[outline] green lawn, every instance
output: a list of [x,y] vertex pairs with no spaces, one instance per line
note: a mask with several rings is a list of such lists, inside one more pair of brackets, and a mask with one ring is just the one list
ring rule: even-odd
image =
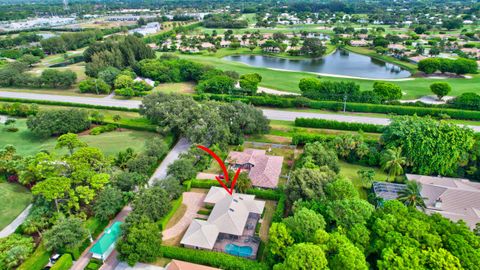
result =
[[[241,74],[256,72],[262,76],[261,86],[288,92],[292,92],[299,93],[298,84],[301,78],[312,77],[318,77],[313,73],[276,70],[266,68],[250,66],[242,63],[224,60],[214,55],[189,55],[179,54],[180,57],[204,64],[211,65],[223,70],[233,70]],[[441,81],[448,82],[452,87],[452,91],[449,95],[457,96],[465,92],[473,92],[478,91],[478,85],[480,85],[480,74],[474,74],[471,79],[444,79],[444,80],[425,78],[412,78],[412,80],[394,81],[394,83],[400,86],[405,94],[402,99],[413,99],[432,94],[429,87],[432,83]],[[375,80],[363,79],[355,79],[341,78],[325,76],[321,76],[321,80],[340,81],[351,81],[359,84],[362,90],[371,90]],[[226,55],[225,51],[218,55]]]
[[[85,142],[90,146],[99,148],[107,155],[112,155],[129,147],[130,147],[137,151],[142,151],[144,144],[144,142],[154,136],[160,136],[155,133],[129,130],[119,131],[109,132],[94,136],[92,135],[81,135],[80,139]],[[18,153],[22,155],[31,155],[37,153],[41,150],[46,150],[53,151],[60,154],[66,153],[66,150],[61,151],[55,149],[56,139],[54,138],[39,138],[30,132],[27,128],[25,119],[18,119],[16,125],[19,131],[15,133],[7,132],[2,126],[0,129],[0,134],[1,148],[8,144],[14,145],[16,148]]]
[[6,182],[2,182],[0,185],[0,230],[7,226],[11,222],[24,210],[31,201],[32,197],[30,192],[24,187],[20,185]]
[[340,175],[351,180],[359,192],[361,197],[365,199],[367,198],[367,193],[366,189],[362,187],[361,180],[356,172],[362,169],[374,169],[375,173],[374,181],[387,181],[387,174],[380,169],[379,168],[371,167],[348,163],[344,161],[340,161]]

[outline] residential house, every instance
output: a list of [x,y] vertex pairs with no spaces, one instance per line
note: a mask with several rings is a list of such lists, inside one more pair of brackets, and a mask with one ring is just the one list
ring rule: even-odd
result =
[[[416,181],[422,185],[421,196],[425,198],[425,202],[426,206],[425,213],[430,214],[437,213],[455,222],[462,219],[472,230],[480,220],[480,183],[472,182],[466,179],[443,177],[438,177],[410,174],[406,174],[408,181]],[[386,200],[396,199],[400,191],[405,189],[406,185],[402,184],[385,183],[375,182],[373,188],[376,195]]]
[[369,45],[369,42],[363,39],[359,40],[352,40],[350,41],[350,45],[356,47],[364,47]]
[[[180,243],[186,247],[196,249],[214,250],[244,257],[255,257],[258,249],[259,239],[254,237],[256,226],[260,219],[265,207],[265,201],[256,200],[254,195],[235,193],[232,196],[221,187],[211,187],[203,202],[214,206],[207,220],[194,219],[185,233]],[[238,247],[240,246],[248,246],[247,250],[241,251],[233,247]]]
[[220,270],[219,268],[215,268],[197,264],[187,262],[178,260],[174,260],[170,261],[165,268],[165,270]]
[[282,168],[283,160],[283,156],[274,156],[266,155],[266,150],[250,149],[246,149],[242,152],[238,152],[234,151],[230,152],[227,158],[227,161],[233,170],[240,168],[244,171],[248,172],[248,175],[251,180],[253,186],[264,188],[275,188],[277,187]]

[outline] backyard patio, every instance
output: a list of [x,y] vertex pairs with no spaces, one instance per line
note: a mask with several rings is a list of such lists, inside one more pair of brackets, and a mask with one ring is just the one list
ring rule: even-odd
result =
[[[260,238],[257,236],[255,236],[255,231],[256,225],[260,220],[260,215],[252,213],[250,213],[243,231],[242,236],[238,236],[220,233],[214,246],[213,250],[234,255],[252,259],[256,259],[258,249],[260,242]],[[246,249],[243,247],[251,247],[251,252],[250,248],[247,253],[240,251],[236,251],[236,250],[228,252],[227,246],[229,244],[237,246],[241,249]]]

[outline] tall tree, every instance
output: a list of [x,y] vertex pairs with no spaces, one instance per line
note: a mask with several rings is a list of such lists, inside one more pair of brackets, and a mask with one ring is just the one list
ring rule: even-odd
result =
[[390,148],[386,150],[385,150],[381,158],[381,166],[384,171],[388,172],[388,176],[391,177],[391,176],[395,177],[403,173],[403,167],[406,163],[406,158],[402,157],[402,153],[401,148]]
[[421,196],[422,184],[416,181],[408,181],[405,188],[400,191],[397,199],[402,202],[406,205],[414,208],[419,207],[423,209],[427,208],[424,200],[427,198]]

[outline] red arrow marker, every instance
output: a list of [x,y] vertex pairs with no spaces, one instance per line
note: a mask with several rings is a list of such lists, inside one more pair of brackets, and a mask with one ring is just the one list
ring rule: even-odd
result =
[[[226,182],[227,184],[229,181],[229,175],[226,167],[224,163],[213,151],[206,147],[201,145],[196,146],[202,150],[206,152],[214,158],[219,164],[224,174]],[[233,194],[234,187],[241,171],[241,168],[238,168],[236,172],[233,180],[232,180],[230,188],[228,188],[226,184],[217,176],[215,177],[216,179],[225,190],[231,195]]]

